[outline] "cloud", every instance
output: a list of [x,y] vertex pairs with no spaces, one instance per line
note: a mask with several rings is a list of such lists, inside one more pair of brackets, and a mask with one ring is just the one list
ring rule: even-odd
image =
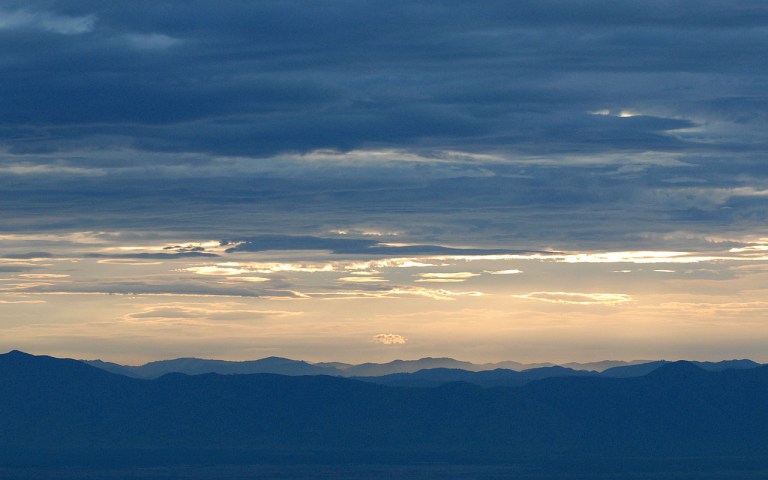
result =
[[129,314],[126,318],[133,319],[205,319],[214,321],[227,320],[249,320],[265,318],[281,318],[301,315],[300,312],[269,310],[243,309],[241,305],[224,303],[212,304],[197,304],[193,306],[174,303],[170,304],[163,304],[150,306],[139,312]]
[[286,290],[257,287],[245,282],[229,283],[215,283],[181,279],[147,280],[138,280],[122,277],[119,281],[83,279],[66,283],[32,282],[14,285],[0,286],[0,290],[31,294],[56,294],[60,295],[75,294],[115,295],[138,296],[179,296],[202,297],[216,296],[231,297],[298,297],[296,293]]
[[96,169],[71,166],[21,163],[15,163],[0,167],[0,173],[15,175],[28,175],[32,176],[37,175],[60,176],[97,176],[104,175],[106,172]]
[[184,271],[187,271],[201,275],[226,276],[236,275],[249,272],[250,270],[237,267],[228,267],[216,265],[207,265],[205,266],[198,266],[185,268]]
[[223,262],[213,265],[202,265],[189,267],[182,269],[185,271],[203,275],[219,275],[223,276],[236,275],[251,273],[263,273],[261,274],[288,272],[301,273],[310,273],[333,272],[338,270],[337,266],[331,263],[317,263],[303,262],[299,263],[291,262]]
[[130,314],[129,317],[134,319],[149,318],[202,318],[207,317],[207,311],[203,309],[181,307],[171,306],[173,307],[156,306],[141,312]]
[[515,295],[516,298],[528,299],[554,303],[584,305],[615,305],[633,301],[632,297],[626,294],[604,293],[584,293],[562,292],[533,292],[523,295]]
[[46,252],[30,252],[28,253],[17,253],[5,254],[1,257],[4,259],[23,259],[27,260],[48,259],[53,257],[53,254]]
[[33,264],[0,264],[0,272],[6,272],[10,273],[17,272],[24,272],[40,268],[41,267]]
[[114,259],[108,258],[106,259],[101,259],[96,262],[100,264],[123,265],[134,266],[161,265],[165,262],[159,261],[140,261],[129,259],[120,259],[122,258]]
[[443,289],[433,289],[403,285],[390,285],[380,282],[371,283],[363,282],[358,285],[353,285],[354,290],[343,286],[336,289],[327,289],[327,291],[311,291],[293,292],[294,296],[300,296],[304,298],[316,298],[332,300],[353,299],[407,298],[424,298],[442,301],[452,301],[462,297],[479,297],[487,294],[477,291],[454,291]]
[[429,298],[436,300],[453,300],[458,297],[477,297],[485,295],[484,293],[477,291],[454,291],[442,289],[428,289],[417,287],[406,287],[402,286],[393,289],[388,293],[395,295],[409,295]]
[[[53,11],[49,2],[27,1],[25,9],[5,12],[2,31],[25,29],[38,42],[14,42],[13,52],[30,70],[48,74],[22,83],[15,72],[6,81],[13,99],[4,110],[8,125],[19,125],[6,132],[5,141],[16,151],[77,151],[100,140],[108,149],[129,145],[144,151],[261,157],[279,154],[358,151],[373,148],[417,154],[421,151],[493,156],[535,152],[628,152],[700,150],[704,145],[684,133],[695,128],[705,137],[714,117],[728,124],[764,121],[750,100],[762,98],[744,77],[764,74],[760,44],[765,6],[751,1],[725,8],[713,2],[648,2],[644,10],[590,1],[576,9],[566,3],[525,1],[513,16],[504,2],[486,2],[481,9],[430,1],[393,1],[384,6],[364,0],[353,6],[337,1],[308,6],[297,12],[292,4],[273,1],[220,5],[205,0],[192,6],[178,0],[161,4],[91,3]],[[50,75],[60,66],[54,61],[66,52],[72,67],[63,75]],[[64,39],[33,36],[41,30],[63,34]],[[127,62],[145,74],[138,76],[119,67]],[[84,44],[78,35],[87,33],[99,41]],[[738,51],[738,62],[727,55]],[[32,134],[25,126],[40,127]]]
[[87,258],[98,258],[121,259],[156,259],[160,260],[164,259],[185,258],[195,258],[206,257],[210,258],[220,256],[214,253],[190,251],[188,252],[162,253],[116,253],[112,254],[94,253],[88,253],[83,256]]
[[390,244],[368,239],[340,238],[328,238],[309,236],[263,235],[247,239],[233,240],[226,240],[221,243],[225,246],[230,244],[234,245],[227,249],[227,253],[242,252],[257,252],[275,250],[327,250],[337,254],[399,255],[433,255],[448,254],[487,255],[513,253],[509,250],[497,249],[475,249],[455,248],[433,245]]
[[473,277],[479,276],[479,274],[468,272],[453,272],[449,273],[423,273],[417,274],[419,278],[415,282],[435,282],[450,283],[463,282]]
[[731,250],[727,252],[712,252],[708,254],[693,252],[651,251],[638,251],[587,253],[576,253],[554,256],[552,260],[568,263],[620,263],[653,264],[665,263],[670,264],[685,264],[728,261],[763,261],[768,260],[768,255],[747,251]]
[[22,10],[9,11],[4,9],[0,9],[0,30],[27,29],[25,28],[39,29],[59,34],[68,35],[84,34],[93,30],[96,20],[95,15],[75,16],[68,16],[55,14],[50,12]]
[[486,271],[486,273],[488,273],[492,275],[513,275],[523,273],[523,271],[518,269],[509,269],[505,270],[491,271]]
[[719,303],[711,302],[706,303],[702,302],[664,302],[660,306],[680,313],[696,315],[712,315],[717,317],[724,316],[737,316],[746,314],[754,318],[758,318],[764,315],[768,310],[768,302],[762,301],[751,301],[747,302],[723,302]]
[[238,282],[247,282],[260,283],[270,281],[271,279],[267,277],[247,276],[240,276],[238,277],[227,277],[227,280],[230,280]]
[[47,303],[46,301],[42,300],[0,300],[0,304],[6,305],[7,304],[42,304]]
[[339,282],[346,283],[380,283],[389,282],[389,280],[385,278],[381,277],[373,276],[357,276],[355,277],[342,277],[338,279]]
[[124,38],[128,44],[135,48],[142,50],[164,50],[180,44],[181,40],[163,34],[155,33],[151,33],[149,34],[126,34]]
[[372,337],[372,342],[385,345],[403,345],[407,343],[407,339],[402,336],[397,334],[387,333],[381,333],[383,334],[378,334]]
[[21,278],[34,279],[63,279],[71,277],[69,274],[64,274],[42,273],[27,273],[23,274],[16,275]]

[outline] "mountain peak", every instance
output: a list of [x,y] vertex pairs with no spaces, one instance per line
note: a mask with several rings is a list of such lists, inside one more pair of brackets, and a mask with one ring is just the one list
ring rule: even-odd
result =
[[32,357],[33,355],[23,352],[19,350],[12,350],[3,355],[5,356],[12,357]]
[[692,362],[681,360],[679,361],[669,362],[662,365],[647,375],[657,377],[669,377],[673,378],[686,377],[699,374],[704,373],[704,369]]
[[4,354],[0,354],[0,359],[10,362],[16,363],[19,362],[28,362],[32,360],[37,358],[36,356],[19,350],[13,350]]

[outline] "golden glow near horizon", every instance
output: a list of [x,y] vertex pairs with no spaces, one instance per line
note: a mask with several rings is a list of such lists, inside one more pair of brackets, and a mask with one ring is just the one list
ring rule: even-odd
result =
[[[211,258],[172,256],[143,260],[142,255],[158,252],[225,251],[218,243],[200,242],[148,245],[111,245],[100,252],[113,251],[118,258],[90,257],[78,251],[93,243],[87,234],[66,236],[69,247],[64,257],[1,258],[0,307],[5,318],[1,346],[69,356],[144,361],[172,355],[246,359],[275,354],[311,360],[373,361],[426,356],[450,356],[477,361],[551,361],[652,358],[689,354],[701,358],[748,356],[764,361],[762,346],[768,339],[762,320],[768,312],[763,285],[768,285],[768,245],[763,238],[737,248],[724,243],[724,248],[703,252],[669,251],[547,252],[362,258],[362,254],[333,254],[321,251],[234,252]],[[722,347],[709,353],[701,347],[716,337]],[[136,259],[120,258],[119,252],[132,252]]]

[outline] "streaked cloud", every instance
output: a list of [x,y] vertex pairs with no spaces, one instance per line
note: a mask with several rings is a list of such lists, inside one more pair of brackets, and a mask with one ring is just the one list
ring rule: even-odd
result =
[[633,301],[632,297],[626,294],[604,293],[585,293],[563,292],[532,292],[524,295],[516,295],[517,298],[534,300],[554,303],[584,305],[615,305]]
[[248,272],[249,270],[236,267],[226,267],[215,265],[206,265],[208,266],[190,267],[183,270],[191,272],[201,275],[212,275],[229,276]]
[[230,275],[252,273],[257,273],[266,274],[270,273],[293,272],[308,273],[331,272],[336,271],[336,267],[331,263],[307,263],[303,262],[299,263],[261,262],[224,262],[214,265],[205,265],[189,267],[182,270],[203,275]]
[[222,303],[214,304],[196,304],[192,306],[186,304],[173,303],[153,305],[139,312],[128,314],[125,318],[132,319],[206,319],[214,321],[221,320],[238,320],[245,321],[263,318],[283,318],[301,316],[301,312],[273,310],[263,310],[243,309],[243,305]]
[[67,274],[41,273],[27,273],[23,274],[16,275],[21,278],[34,279],[63,279],[71,277]]
[[[676,311],[695,315],[700,314],[712,315],[716,317],[723,316],[731,317],[745,315],[763,315],[768,312],[768,302],[762,301],[751,301],[747,302],[666,302],[660,306]],[[759,321],[757,318],[752,321]]]
[[378,283],[389,282],[389,280],[385,278],[381,277],[373,276],[355,276],[353,277],[342,277],[338,279],[339,282],[346,283]]
[[247,239],[221,242],[223,246],[233,245],[226,249],[227,253],[242,252],[283,251],[288,250],[298,251],[305,250],[326,250],[336,254],[363,254],[371,256],[380,256],[391,255],[395,256],[410,255],[437,255],[441,254],[490,255],[511,253],[507,250],[501,249],[481,249],[446,247],[447,246],[383,242],[362,238],[347,238],[343,236],[337,238],[308,236],[268,235],[264,235]]
[[0,285],[0,291],[15,292],[22,292],[28,294],[65,295],[123,295],[132,297],[145,296],[178,296],[201,297],[217,296],[230,297],[292,297],[292,293],[285,291],[266,288],[256,288],[246,284],[199,282],[183,280],[130,280],[112,281],[105,279],[62,283],[40,282],[29,282],[16,284]]
[[247,282],[260,283],[270,281],[271,279],[267,277],[249,276],[240,276],[238,277],[227,277],[227,280],[230,280],[238,282]]
[[477,291],[454,291],[443,289],[432,289],[413,286],[389,286],[383,285],[373,290],[359,290],[343,289],[325,292],[321,291],[310,292],[310,291],[301,292],[301,296],[305,298],[319,298],[339,300],[340,299],[352,299],[356,298],[365,299],[400,298],[425,298],[434,300],[451,301],[461,297],[477,297],[484,296],[484,293]]
[[437,282],[450,283],[463,282],[473,277],[479,276],[479,274],[470,272],[448,272],[444,273],[421,273],[417,274],[418,278],[415,282]]
[[95,15],[75,16],[60,15],[44,11],[35,11],[22,9],[13,11],[4,9],[0,9],[0,30],[28,28],[39,29],[59,34],[68,35],[74,35],[86,33],[92,31],[96,22]]
[[124,37],[126,42],[133,47],[142,50],[164,50],[180,44],[181,40],[159,33],[139,34],[135,33],[133,34],[126,34]]
[[523,271],[518,269],[505,269],[507,270],[487,271],[485,272],[488,273],[492,275],[514,275],[518,274],[523,273]]

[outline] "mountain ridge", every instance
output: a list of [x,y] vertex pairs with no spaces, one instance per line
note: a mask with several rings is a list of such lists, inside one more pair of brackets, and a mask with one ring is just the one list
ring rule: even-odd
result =
[[[669,362],[664,360],[654,361],[637,360],[633,361],[623,361],[609,360],[599,362],[577,363],[572,362],[556,365],[548,362],[527,364],[512,361],[478,364],[457,360],[447,357],[425,357],[415,360],[396,360],[384,363],[366,363],[355,365],[336,362],[324,362],[314,363],[275,356],[249,361],[230,361],[187,357],[149,362],[143,365],[133,366],[95,360],[81,360],[86,363],[111,372],[138,378],[157,378],[166,373],[179,372],[193,375],[206,373],[235,374],[270,373],[286,375],[325,375],[355,378],[368,378],[404,374],[414,374],[423,370],[440,369],[449,369],[476,372],[503,370],[514,372],[525,372],[533,369],[558,367],[576,371],[595,371],[607,376],[624,377],[643,375]],[[718,362],[693,362],[707,369],[714,370],[730,368],[750,368],[760,365],[750,360],[726,360]]]
[[347,454],[351,459],[374,458],[385,453],[406,454],[416,459],[462,452],[463,458],[505,458],[528,455],[653,456],[768,455],[768,366],[712,371],[688,362],[671,362],[643,377],[617,378],[589,375],[538,379],[521,386],[485,388],[459,381],[432,388],[393,387],[334,376],[288,376],[271,374],[201,375],[169,374],[153,380],[137,379],[108,372],[75,360],[13,353],[0,355],[0,450],[34,452],[28,461],[37,463],[40,452],[72,449],[87,457],[95,451],[118,452],[128,449],[172,453],[185,462],[199,461],[190,452],[215,460],[226,452],[315,452],[319,455]]

